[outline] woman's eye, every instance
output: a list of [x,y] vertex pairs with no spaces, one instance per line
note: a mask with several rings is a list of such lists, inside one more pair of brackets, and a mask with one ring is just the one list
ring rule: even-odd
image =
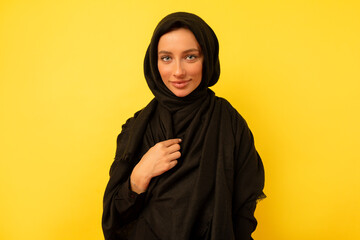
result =
[[161,59],[162,61],[167,62],[171,60],[172,59],[168,56],[162,56]]
[[194,60],[198,57],[194,55],[189,55],[185,57],[187,58],[185,59],[190,60]]

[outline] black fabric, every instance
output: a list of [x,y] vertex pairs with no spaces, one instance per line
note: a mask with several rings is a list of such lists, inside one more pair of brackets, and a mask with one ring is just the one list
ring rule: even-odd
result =
[[[208,87],[213,85],[218,81],[220,70],[218,55],[218,42],[215,34],[205,22],[195,15],[181,12],[168,15],[160,22],[155,30],[144,60],[144,72],[148,84],[155,97],[146,107],[128,120],[118,138],[115,160],[110,171],[110,178],[104,197],[103,228],[105,239],[252,239],[251,234],[255,229],[257,223],[254,217],[256,201],[263,196],[264,172],[261,160],[255,149],[252,135],[245,121],[231,105],[224,99],[217,97]],[[184,98],[176,97],[163,83],[157,69],[157,46],[159,38],[170,30],[184,26],[191,30],[199,43],[204,57],[202,82],[197,89]],[[181,157],[174,168],[151,180],[147,192],[138,195],[129,189],[129,178],[133,168],[147,151],[158,142],[172,138],[181,138]]]

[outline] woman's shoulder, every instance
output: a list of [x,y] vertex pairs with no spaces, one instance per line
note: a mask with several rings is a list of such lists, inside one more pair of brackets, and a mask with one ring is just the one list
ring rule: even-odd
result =
[[216,103],[220,105],[222,111],[233,116],[234,117],[239,118],[239,120],[243,120],[244,122],[244,119],[235,107],[226,99],[222,97],[216,96]]
[[236,130],[244,129],[248,128],[248,125],[246,121],[236,108],[226,99],[221,97],[216,96],[216,103],[220,106],[222,118],[226,120],[224,121],[229,121],[232,126],[234,132],[238,131]]
[[127,119],[125,123],[122,126],[122,132],[125,131],[126,131],[131,128],[136,119],[142,110],[142,109],[136,112],[135,113],[134,115]]
[[133,127],[136,122],[144,118],[148,118],[151,113],[156,106],[156,103],[153,99],[147,106],[138,111],[134,113],[134,115],[126,120],[126,121],[122,126],[122,132],[127,131]]

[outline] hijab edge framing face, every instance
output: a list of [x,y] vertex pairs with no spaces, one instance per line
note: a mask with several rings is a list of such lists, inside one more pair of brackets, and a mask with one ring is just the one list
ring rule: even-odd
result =
[[[218,56],[219,50],[219,46],[217,38],[214,32],[207,23],[195,14],[183,12],[176,12],[168,15],[160,21],[154,31],[152,38],[145,55],[144,64],[144,74],[148,85],[158,102],[164,106],[179,105],[179,103],[189,103],[206,95],[208,87],[213,86],[218,80],[220,73],[220,65]],[[203,60],[201,81],[198,87],[193,91],[187,95],[182,97],[178,97],[166,87],[159,72],[158,63],[158,45],[160,38],[169,32],[183,28],[191,31],[200,47]]]

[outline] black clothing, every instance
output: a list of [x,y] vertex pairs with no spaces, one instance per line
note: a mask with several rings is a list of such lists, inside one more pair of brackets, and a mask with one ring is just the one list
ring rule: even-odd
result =
[[[263,196],[264,172],[261,160],[255,149],[252,135],[245,121],[225,99],[219,98],[207,87],[216,83],[220,73],[217,38],[209,26],[201,19],[195,15],[186,13],[174,13],[164,18],[156,28],[145,58],[144,65],[145,76],[149,86],[155,97],[144,109],[138,112],[123,125],[123,129],[117,140],[117,149],[115,159],[110,171],[110,178],[104,196],[103,230],[106,239],[180,239],[251,239],[251,234],[255,229],[257,223],[253,215],[257,200]],[[162,35],[174,28],[187,27],[193,32],[200,46],[204,57],[202,82],[199,87],[186,97],[178,98],[163,84],[157,69],[157,42]],[[132,170],[146,152],[157,143],[172,138],[181,138],[181,156],[174,168],[152,179],[146,192],[138,195],[130,190],[129,179]]]

